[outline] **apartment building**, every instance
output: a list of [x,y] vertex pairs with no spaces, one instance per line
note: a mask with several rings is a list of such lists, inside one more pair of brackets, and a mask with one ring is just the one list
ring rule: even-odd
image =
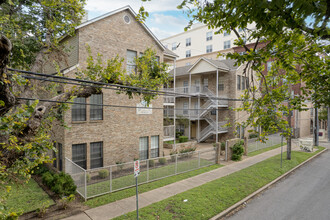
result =
[[[134,108],[146,105],[138,95],[130,100],[126,94],[117,94],[116,90],[102,89],[102,94],[95,94],[89,97],[78,97],[74,100],[75,104],[70,106],[70,110],[65,112],[63,117],[69,129],[58,126],[54,127],[53,137],[57,152],[52,153],[55,160],[53,166],[60,170],[65,170],[65,158],[69,159],[84,169],[90,169],[125,162],[132,161],[137,158],[142,159],[157,157],[163,155],[163,139],[164,135],[163,120],[163,96],[153,100],[148,109]],[[86,50],[86,43],[90,46],[93,56],[96,57],[97,53],[102,54],[105,60],[118,56],[124,58],[127,72],[135,69],[134,58],[148,48],[155,50],[161,62],[175,60],[176,55],[166,49],[162,44],[144,24],[136,21],[134,12],[130,6],[126,6],[84,23],[77,27],[75,36],[65,38],[62,42],[71,48],[67,62],[62,67],[64,75],[72,77],[77,68],[85,68],[88,54]],[[100,104],[118,106],[127,106],[131,108],[117,107],[95,106],[87,104]]]
[[[249,80],[243,76],[243,66],[235,66],[235,60],[212,60],[201,56],[194,64],[175,68],[170,72],[174,77],[173,81],[168,91],[177,93],[174,101],[176,105],[166,107],[164,114],[164,119],[174,119],[177,131],[181,132],[190,139],[194,139],[200,142],[209,141],[216,142],[226,140],[234,137],[234,126],[231,126],[236,122],[241,122],[247,119],[247,114],[243,112],[236,112],[230,109],[235,108],[240,106],[241,102],[233,100],[240,97],[249,84]],[[243,137],[246,129],[242,128],[237,130],[237,137]],[[224,125],[229,123],[232,125],[228,127]]]
[[[232,48],[234,45],[234,40],[237,39],[236,35],[232,32],[225,32],[220,34],[218,29],[210,29],[205,25],[200,23],[196,23],[189,30],[167,38],[161,40],[165,47],[177,54],[179,56],[179,60],[204,54],[208,54],[212,53],[216,51],[221,51],[226,52],[226,50]],[[238,32],[247,39],[249,33],[247,30],[239,29]],[[198,60],[191,61],[186,60],[186,65],[191,65]],[[251,29],[255,28],[255,24],[249,24],[247,28]]]

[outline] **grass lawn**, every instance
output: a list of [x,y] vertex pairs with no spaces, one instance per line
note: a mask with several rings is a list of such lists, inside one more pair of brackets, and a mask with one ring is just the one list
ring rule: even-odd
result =
[[[213,165],[206,167],[202,168],[192,171],[165,178],[160,180],[159,180],[138,186],[139,193],[147,192],[148,191],[167,185],[178,181],[204,173],[218,168],[222,166],[223,165]],[[95,207],[110,203],[119,200],[130,197],[135,195],[135,188],[128,188],[130,189],[126,189],[119,191],[111,193],[105,195],[90,199],[86,202],[84,203],[88,206],[92,208]]]
[[[283,168],[280,168],[280,155],[275,156],[259,163],[227,176],[213,181],[164,200],[140,209],[139,214],[141,219],[208,219],[216,215],[265,185],[304,161],[325,148],[319,148],[318,151],[311,153],[292,151],[292,160],[283,160]],[[126,214],[115,219],[136,219],[136,212],[131,212]]]
[[[172,163],[159,168],[149,169],[149,181],[176,174],[175,173],[175,163]],[[112,189],[113,191],[121,189],[126,187],[130,187],[135,186],[135,179],[133,175],[133,168],[132,173],[126,176],[119,177],[112,180]],[[87,186],[87,193],[88,197],[98,195],[104,193],[110,192],[110,180],[105,180],[105,181],[93,184]],[[191,170],[198,169],[198,159],[189,159],[191,160],[178,162],[177,169],[177,173],[185,172]],[[137,179],[139,183],[147,182],[147,171],[142,171]],[[200,158],[200,167],[209,166],[215,162],[207,160]]]
[[[277,144],[272,146],[271,147],[265,148],[251,152],[248,152],[248,156],[253,156],[263,153],[267,151],[272,150],[281,146],[281,144]],[[283,146],[287,145],[285,144],[287,143],[283,143]]]
[[[174,144],[174,141],[172,140],[170,141],[165,141],[166,144]],[[176,143],[180,143],[178,139],[176,139]]]
[[[38,185],[33,179],[30,179],[28,183],[23,185],[12,185],[11,191],[9,196],[7,200],[7,205],[9,209],[12,209],[16,211],[21,211],[24,213],[31,211],[33,211],[40,207],[45,203],[47,203],[50,205],[54,204],[54,201],[51,199],[49,197]],[[4,194],[4,192],[0,192],[0,196]]]

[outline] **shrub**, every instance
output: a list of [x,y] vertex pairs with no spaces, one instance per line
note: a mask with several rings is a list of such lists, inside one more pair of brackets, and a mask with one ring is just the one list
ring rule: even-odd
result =
[[33,173],[37,175],[42,175],[50,170],[43,164],[40,164],[40,165],[34,168]]
[[176,138],[178,138],[183,135],[183,132],[177,131],[176,132]]
[[249,139],[256,138],[259,136],[259,135],[255,133],[251,133],[250,135],[249,133]]
[[244,140],[240,140],[239,144],[243,146],[244,146]]
[[104,179],[108,177],[109,175],[109,171],[107,169],[103,169],[99,171],[98,174],[100,178]]
[[53,175],[52,173],[48,171],[49,172],[45,172],[42,176],[42,183],[50,188],[52,185],[53,181],[54,177],[53,179]]
[[46,214],[47,210],[49,207],[50,205],[48,200],[47,202],[43,202],[41,205],[36,211],[38,217],[41,218]]
[[186,153],[195,151],[196,149],[196,147],[187,146],[189,147],[182,148],[179,152],[179,153],[183,154],[181,153]]
[[151,159],[151,160],[148,161],[149,165],[149,167],[153,167],[155,165],[155,161]]
[[165,165],[167,162],[166,158],[159,158],[159,162],[161,165]]
[[237,161],[241,160],[242,156],[244,152],[244,148],[240,143],[236,143],[232,148],[232,160]]
[[86,181],[87,183],[90,182],[91,178],[91,176],[88,172],[86,175]]
[[183,143],[188,141],[188,137],[186,136],[179,136],[179,143]]
[[68,196],[72,194],[75,194],[76,188],[77,188],[73,180],[70,175],[63,172],[58,173],[60,174],[54,174],[53,177],[53,182],[51,188],[52,191],[61,196],[66,195],[64,196]]
[[72,195],[62,197],[60,200],[60,205],[62,209],[66,209],[68,207],[69,203],[70,203],[75,200],[75,196],[74,194],[70,194]]

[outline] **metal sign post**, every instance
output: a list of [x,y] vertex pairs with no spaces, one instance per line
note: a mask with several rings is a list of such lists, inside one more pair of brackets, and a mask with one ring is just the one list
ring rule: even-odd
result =
[[134,176],[136,180],[136,206],[137,220],[139,219],[138,206],[138,177],[140,173],[140,164],[139,160],[135,160],[137,161],[134,161]]
[[282,161],[283,147],[283,135],[281,135],[281,169],[282,167]]

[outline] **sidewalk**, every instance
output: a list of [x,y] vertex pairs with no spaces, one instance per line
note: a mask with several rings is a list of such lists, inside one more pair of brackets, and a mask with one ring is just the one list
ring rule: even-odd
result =
[[[139,208],[142,208],[152,204],[168,198],[175,195],[186,191],[217,179],[231,174],[235,172],[260,162],[281,153],[281,148],[276,148],[276,149],[268,151],[264,153],[251,157],[239,162],[232,163],[223,167],[202,174],[158,188],[145,193],[139,194]],[[102,220],[114,218],[136,210],[136,200],[135,196],[134,196],[111,203],[98,207],[87,210],[83,213],[64,219],[67,220]],[[286,146],[283,146],[283,150],[286,151]]]

